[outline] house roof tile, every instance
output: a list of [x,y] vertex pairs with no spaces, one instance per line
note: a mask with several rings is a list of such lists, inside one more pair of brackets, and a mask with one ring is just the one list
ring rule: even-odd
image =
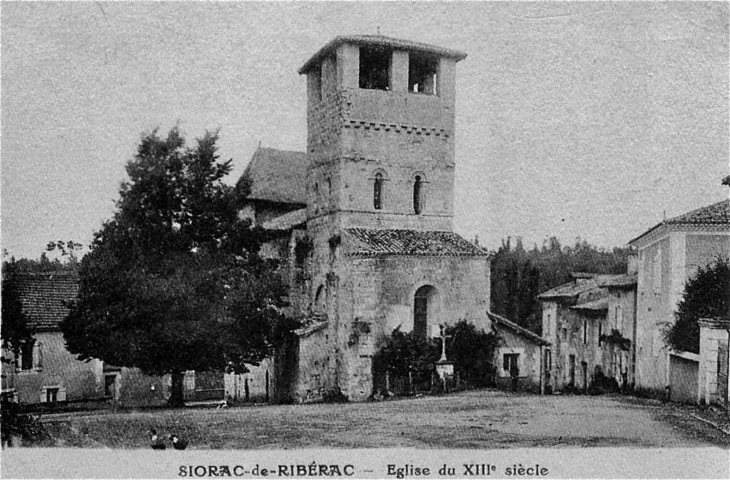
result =
[[405,255],[432,256],[488,256],[487,252],[452,232],[403,230],[395,229],[382,230],[358,228],[346,229],[347,234],[353,239],[354,247],[350,254],[358,256]]
[[258,148],[249,163],[239,180],[239,184],[245,181],[250,181],[251,191],[247,198],[255,200],[261,200],[280,203],[306,204],[306,178],[307,164],[306,153],[302,152],[278,150],[271,148]]
[[262,224],[262,228],[269,230],[289,230],[295,227],[306,223],[307,219],[307,213],[306,208],[301,208],[276,217],[267,221]]
[[488,311],[487,314],[492,322],[504,326],[525,337],[535,342],[540,345],[549,345],[550,343],[535,333],[503,317]]
[[678,216],[663,221],[628,242],[629,244],[633,244],[651,232],[665,225],[680,226],[705,226],[709,227],[720,226],[726,226],[730,227],[730,198],[704,207],[699,208]]
[[633,287],[637,285],[638,273],[631,273],[629,274],[611,275],[603,277],[599,281],[599,286],[605,287],[620,288],[629,288]]
[[538,299],[542,300],[546,300],[575,297],[586,292],[603,287],[630,287],[636,284],[636,274],[589,274],[579,273],[574,275],[575,280],[561,285],[538,295]]
[[29,326],[37,331],[49,331],[58,330],[60,322],[65,319],[69,311],[68,303],[76,298],[79,290],[79,280],[77,275],[73,273],[25,273],[17,275],[18,294],[28,321]]
[[576,310],[583,310],[599,312],[603,312],[608,310],[608,297],[603,297],[597,299],[571,306],[570,308]]
[[310,336],[315,333],[324,329],[328,326],[328,322],[325,318],[321,317],[310,318],[303,326],[293,332],[301,338]]
[[701,208],[696,209],[684,214],[666,220],[665,223],[670,224],[726,224],[730,225],[730,198]]
[[382,46],[405,50],[416,51],[433,54],[444,57],[453,58],[458,61],[462,60],[466,58],[466,53],[460,51],[432,45],[423,43],[389,37],[378,35],[348,35],[346,36],[337,36],[323,47],[308,60],[298,71],[299,75],[306,73],[324,57],[343,44],[352,44],[361,45],[365,44]]

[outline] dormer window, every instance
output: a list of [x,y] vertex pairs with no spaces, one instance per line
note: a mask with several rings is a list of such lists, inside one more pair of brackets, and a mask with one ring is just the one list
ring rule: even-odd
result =
[[429,95],[436,95],[436,85],[438,70],[438,63],[437,59],[428,57],[421,56],[411,53],[409,59],[409,78],[408,91],[412,93],[417,93]]
[[390,90],[390,68],[392,52],[390,50],[379,48],[369,48],[361,47],[359,57],[359,88],[364,89]]

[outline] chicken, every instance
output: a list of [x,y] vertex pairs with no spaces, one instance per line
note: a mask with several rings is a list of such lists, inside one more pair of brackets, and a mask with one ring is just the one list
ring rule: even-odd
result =
[[174,449],[179,450],[183,450],[187,448],[188,442],[187,440],[179,438],[176,434],[171,434],[169,437],[171,442]]
[[148,433],[150,437],[151,445],[152,449],[157,450],[165,450],[166,446],[162,439],[158,435],[156,429],[153,428],[152,427]]

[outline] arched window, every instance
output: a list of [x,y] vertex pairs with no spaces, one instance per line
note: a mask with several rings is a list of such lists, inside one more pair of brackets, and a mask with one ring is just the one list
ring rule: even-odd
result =
[[375,175],[374,183],[373,204],[375,209],[379,210],[382,209],[382,204],[383,182],[383,176],[380,172]]
[[314,183],[314,208],[315,214],[319,212],[319,200],[320,202],[319,193],[319,187],[318,183]]
[[324,285],[320,285],[316,292],[314,304],[314,315],[323,315],[325,312],[325,302],[326,298]]
[[332,205],[332,188],[331,179],[327,177],[326,181],[327,187],[327,196],[326,205],[327,209],[330,209]]
[[413,188],[413,206],[415,214],[420,214],[422,211],[423,194],[422,189],[423,183],[421,175],[416,175]]
[[[422,338],[427,338],[428,332],[429,316],[433,317],[435,308],[436,290],[433,286],[428,285],[424,285],[417,290],[414,297],[414,325],[413,330],[416,335]],[[432,318],[431,323],[436,324]]]

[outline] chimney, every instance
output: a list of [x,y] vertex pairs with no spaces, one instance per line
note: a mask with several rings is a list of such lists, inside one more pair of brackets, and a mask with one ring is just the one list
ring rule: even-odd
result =
[[627,274],[633,274],[638,272],[638,256],[637,252],[633,251],[631,251],[628,255]]

